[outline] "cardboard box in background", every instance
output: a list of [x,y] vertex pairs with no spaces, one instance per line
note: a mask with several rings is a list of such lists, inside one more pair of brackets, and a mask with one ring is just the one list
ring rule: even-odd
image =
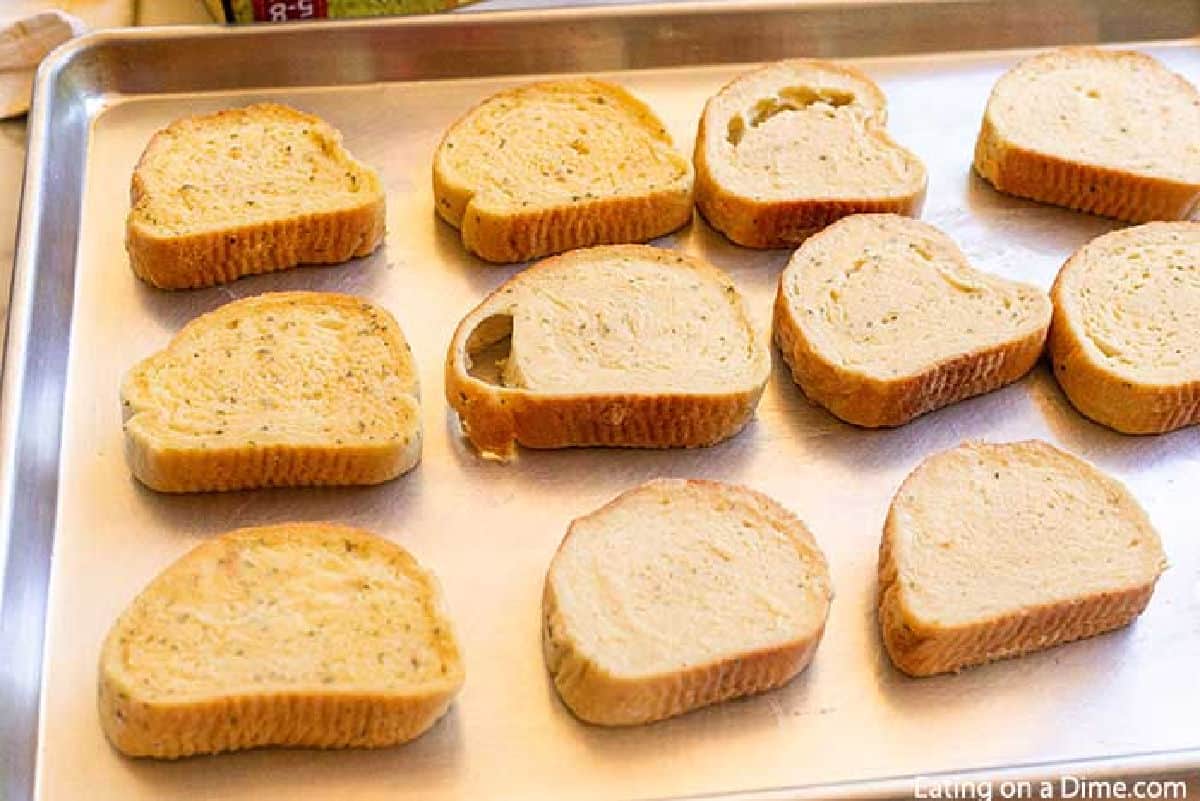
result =
[[228,23],[277,22],[311,19],[324,19],[378,16],[436,12],[463,5],[472,0],[204,0],[214,19]]

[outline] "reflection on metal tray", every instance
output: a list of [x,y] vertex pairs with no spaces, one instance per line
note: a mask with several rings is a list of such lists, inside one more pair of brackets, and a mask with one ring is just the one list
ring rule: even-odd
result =
[[[689,150],[703,101],[748,62],[799,55],[855,58],[888,92],[892,132],[931,168],[926,218],[951,233],[978,267],[1048,287],[1065,255],[1114,223],[998,195],[970,174],[972,141],[990,85],[1019,54],[986,49],[1086,41],[1174,39],[1146,48],[1195,81],[1200,74],[1200,7],[1192,2],[951,2],[706,5],[522,13],[246,29],[127,31],[91,36],[60,52],[41,73],[30,130],[29,163],[4,381],[0,543],[6,555],[0,627],[0,773],[9,799],[449,799],[631,799],[725,792],[775,798],[910,795],[912,775],[971,770],[1034,776],[1061,771],[1154,772],[1200,767],[1200,696],[1194,689],[1200,654],[1200,547],[1194,489],[1200,455],[1200,428],[1154,438],[1125,438],[1074,414],[1043,368],[1013,387],[936,412],[896,431],[858,431],[809,406],[778,363],[755,420],[741,436],[711,449],[680,452],[604,451],[525,452],[509,466],[481,461],[465,447],[441,397],[444,348],[458,319],[515,270],[477,264],[432,212],[429,159],[441,130],[480,98],[536,74],[588,71],[620,80],[659,111],[682,149]],[[96,719],[94,689],[97,652],[108,625],[149,578],[198,541],[232,527],[298,518],[332,518],[365,526],[403,543],[440,576],[461,633],[468,669],[467,686],[449,716],[424,738],[404,748],[375,752],[262,751],[165,764],[121,759],[106,745]],[[785,689],[635,730],[605,730],[579,724],[559,704],[542,668],[538,605],[544,570],[569,521],[638,482],[661,474],[740,481],[772,495],[804,517],[829,555],[837,594],[825,638],[811,669]],[[880,647],[873,610],[875,555],[887,505],[899,481],[924,455],[972,437],[1002,440],[1043,436],[1126,480],[1160,527],[1172,564],[1144,618],[1123,632],[953,676],[913,681],[893,671]],[[124,468],[117,391],[120,374],[196,315],[237,297],[296,287],[357,292],[390,307],[406,330],[422,372],[426,442],[423,463],[411,475],[375,488],[267,491],[184,497],[159,496],[136,485]],[[174,117],[266,97],[291,103],[331,120],[356,155],[381,169],[388,189],[388,241],[378,254],[347,267],[301,269],[195,292],[156,292],[132,278],[121,244],[130,170],[151,133]],[[732,274],[764,327],[785,253],[734,248],[699,221],[659,244],[701,254]]]

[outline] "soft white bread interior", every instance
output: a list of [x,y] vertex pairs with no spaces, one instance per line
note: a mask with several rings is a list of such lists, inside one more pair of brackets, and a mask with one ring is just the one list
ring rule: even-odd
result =
[[1062,268],[1053,288],[1054,320],[1048,345],[1056,377],[1074,406],[1088,418],[1130,435],[1160,433],[1200,422],[1200,349],[1196,343],[1200,325],[1200,222],[1162,222],[1123,229],[1099,237],[1078,250]]
[[1046,294],[1038,288],[975,270],[949,236],[924,222],[893,214],[849,216],[812,237],[795,253],[782,276],[775,309],[775,337],[797,383],[808,397],[845,421],[868,427],[900,425],[928,411],[1001,387],[1025,375],[1040,357],[1052,311]]
[[771,369],[769,353],[732,281],[720,270],[697,258],[649,246],[627,245],[582,249],[544,261],[512,277],[463,320],[453,338],[447,361],[447,399],[460,416],[467,435],[481,451],[509,455],[516,443],[539,448],[591,445],[670,447],[707,445],[733,435],[749,420]]
[[244,276],[308,264],[338,263],[373,252],[384,239],[385,194],[377,174],[345,151],[340,133],[321,119],[283,105],[264,103],[178,120],[152,137],[133,174],[126,240],[133,272],[156,287],[172,289],[207,286]]
[[771,64],[736,78],[706,104],[696,144],[697,205],[708,221],[737,244],[760,248],[793,246],[818,229],[846,215],[859,212],[890,212],[913,215],[920,212],[927,180],[924,166],[914,154],[892,141],[886,130],[886,98],[870,78],[854,68],[822,61],[792,60]]
[[530,84],[507,90],[486,100],[449,128],[434,155],[433,180],[437,214],[460,231],[465,247],[488,262],[515,262],[591,245],[646,241],[684,226],[692,217],[693,170],[689,161],[676,151],[663,124],[646,105],[615,84],[585,77]]
[[1143,611],[1166,564],[1159,538],[1143,510],[1122,484],[1085,462],[1038,440],[1003,444],[967,443],[927,458],[905,481],[894,498],[885,526],[879,564],[879,615],[885,645],[896,667],[909,674],[922,677],[1046,648],[1127,625]]
[[291,292],[266,294],[229,303],[185,325],[165,349],[142,361],[128,373],[122,386],[127,457],[134,476],[156,491],[189,492],[272,486],[371,484],[387,481],[414,467],[420,457],[422,439],[417,376],[408,344],[394,318],[384,309],[356,296],[329,293]]
[[105,641],[100,662],[99,704],[102,727],[114,746],[127,755],[170,758],[263,746],[344,747],[383,747],[405,742],[427,730],[445,711],[465,679],[460,653],[435,580],[404,549],[368,532],[329,523],[294,523],[236,530],[200,545],[154,579],[119,618]]
[[773,500],[746,488],[706,481],[655,480],[629,491],[595,512],[573,522],[549,569],[543,598],[545,659],[562,700],[583,720],[603,725],[630,725],[650,722],[713,703],[782,686],[808,665],[820,640],[832,595],[826,561],[804,524]]
[[975,152],[976,172],[1003,192],[1129,221],[1173,220],[1194,218],[1200,204],[1200,94],[1193,85],[1145,53],[1070,47],[1039,54],[1024,60],[998,80],[989,98]]

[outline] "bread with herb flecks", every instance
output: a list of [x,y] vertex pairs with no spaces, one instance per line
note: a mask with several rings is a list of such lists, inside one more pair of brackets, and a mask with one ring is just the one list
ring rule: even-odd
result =
[[422,440],[417,374],[408,345],[397,322],[386,310],[359,297],[330,293],[290,292],[266,294],[230,303],[192,321],[163,349],[130,370],[122,385],[127,460],[136,479],[162,492],[193,492],[279,486],[373,484],[392,479],[414,467],[420,457]]
[[548,570],[543,597],[543,643],[545,660],[561,699],[581,720],[610,727],[643,724],[684,713],[703,706],[783,686],[809,665],[821,639],[833,594],[826,559],[804,523],[771,498],[744,487],[702,480],[656,479],[628,491],[596,511],[573,521]]
[[99,708],[102,727],[113,746],[128,756],[170,758],[266,746],[328,748],[392,746],[411,740],[430,728],[445,712],[465,679],[460,652],[435,579],[405,549],[366,531],[330,523],[287,523],[237,530],[204,542],[165,570],[140,593],[112,627],[103,646],[99,668]]
[[1106,50],[1090,47],[1068,47],[1028,57],[999,79],[988,101],[974,154],[975,171],[997,189],[1005,193],[1132,222],[1193,219],[1200,210],[1200,92],[1183,77],[1168,70],[1152,56],[1133,51]]
[[707,446],[734,435],[749,421],[767,380],[771,362],[765,341],[752,323],[740,293],[726,274],[701,259],[645,245],[618,245],[582,249],[544,260],[511,278],[461,321],[450,344],[446,366],[446,398],[459,416],[466,434],[479,451],[504,458],[512,456],[518,443],[527,447],[613,446],[658,448]]
[[1131,434],[1158,434],[1200,422],[1200,350],[1195,346],[1200,323],[1200,222],[1156,222],[1115,231],[1097,238],[1080,248],[1061,269],[1051,293],[1055,311],[1048,344],[1054,375],[1075,408],[1090,419],[1121,432]]
[[322,119],[279,104],[262,103],[174,121],[151,139],[133,174],[125,244],[134,274],[156,287],[167,289],[202,287],[232,281],[243,276],[286,269],[302,264],[335,264],[372,253],[384,239],[385,195],[378,175],[353,157],[343,146],[341,134]]
[[734,79],[706,104],[695,146],[697,206],[708,222],[738,245],[757,248],[794,247],[818,229],[852,213],[881,212],[916,215],[922,207],[927,180],[925,167],[917,156],[893,141],[886,129],[886,99],[879,87],[865,74],[849,66],[824,61],[796,59],[767,65]]
[[1140,505],[1123,485],[1091,465],[1042,441],[994,444],[971,442],[926,458],[904,481],[892,502],[885,525],[879,560],[879,620],[885,647],[897,668],[912,676],[928,676],[1040,650],[1128,625],[1145,609],[1166,562],[1158,535]]
[[643,242],[678,229],[692,218],[693,169],[690,162],[676,151],[663,124],[646,105],[616,84],[589,78],[574,78],[530,84],[506,90],[483,101],[448,130],[436,150],[432,172],[437,215],[460,231],[464,247],[481,258],[491,262],[518,262],[591,245]]
[[845,218],[810,238],[796,251],[781,277],[775,308],[774,335],[795,379],[808,398],[847,422],[866,427],[899,426],[922,414],[1016,381],[1032,369],[1041,354],[1051,316],[1050,303],[1042,289],[976,270],[947,235],[925,222],[896,215],[866,214]]

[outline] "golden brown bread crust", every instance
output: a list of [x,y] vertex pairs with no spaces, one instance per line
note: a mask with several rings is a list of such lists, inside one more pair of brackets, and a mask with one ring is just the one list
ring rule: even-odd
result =
[[[991,115],[991,102],[997,92],[994,88],[984,115],[974,154],[974,170],[998,190],[1008,194],[1129,222],[1145,222],[1155,220],[1185,220],[1195,217],[1200,208],[1200,186],[1062,158],[1025,149],[1005,139],[997,129]],[[1148,62],[1195,95],[1196,89],[1181,76],[1165,69],[1152,57],[1133,51],[1109,51],[1091,47],[1068,47],[1060,50],[1113,59]]]
[[908,216],[918,216],[923,206],[924,192],[894,200],[842,200],[838,199],[766,202],[740,196],[726,191],[716,183],[709,184],[705,169],[701,165],[702,157],[697,155],[697,208],[708,223],[734,243],[747,248],[766,249],[795,247],[816,232],[849,215],[863,213],[892,213]]
[[[596,198],[592,200],[566,203],[514,213],[496,213],[471,204],[476,188],[455,183],[441,169],[435,156],[433,183],[436,212],[443,220],[460,231],[464,247],[485,261],[496,263],[520,262],[590,246],[644,242],[670,233],[690,223],[693,215],[693,181],[689,179],[685,189],[664,189],[638,196]],[[614,93],[646,120],[661,125],[649,107],[615,85],[591,79],[581,79],[607,93]],[[539,83],[518,87],[482,101],[463,115],[443,133],[437,149],[439,154],[456,128],[483,106],[501,96],[537,90]]]
[[[904,604],[894,548],[899,526],[897,506],[907,495],[924,467],[924,462],[908,475],[895,494],[885,522],[879,551],[877,613],[884,645],[894,665],[909,676],[920,677],[949,672],[1052,647],[1126,626],[1145,610],[1152,595],[1157,577],[1146,584],[1051,604],[1027,608],[980,622],[955,626],[930,625],[914,618]],[[1037,440],[1019,444],[1025,447],[1051,448]]]
[[[766,383],[743,391],[714,394],[670,394],[586,393],[575,395],[540,395],[535,391],[499,386],[471,376],[468,371],[467,340],[485,316],[480,313],[506,289],[503,284],[466,316],[456,329],[448,351],[445,370],[447,403],[458,413],[465,432],[480,451],[502,457],[512,456],[516,443],[536,450],[580,446],[606,446],[652,448],[699,447],[713,445],[741,431],[753,414]],[[558,257],[546,259],[520,273],[526,277],[541,269],[553,269]],[[628,248],[680,258],[680,254],[632,244]]]
[[99,692],[100,715],[104,729],[114,747],[127,756],[170,759],[266,746],[321,748],[378,748],[394,746],[412,740],[433,725],[447,710],[454,694],[432,693],[422,697],[394,697],[357,693],[296,693],[229,697],[186,704],[153,704],[132,700],[124,690],[102,677]]
[[472,442],[482,451],[502,456],[512,455],[514,443],[533,449],[597,446],[654,448],[699,447],[711,445],[735,435],[750,420],[763,388],[725,395],[671,395],[597,394],[572,396],[541,396],[527,391],[489,385],[456,369],[453,352],[447,363],[447,399],[458,414]]
[[1200,187],[1159,178],[1141,176],[1125,171],[1069,161],[1023,149],[1008,142],[998,135],[991,121],[985,116],[976,146],[974,166],[977,173],[999,191],[1020,197],[1130,222],[1143,222],[1155,220],[1184,220],[1194,217],[1200,205]]
[[[574,203],[512,215],[491,213],[471,206],[461,221],[461,235],[466,248],[484,260],[495,263],[519,262],[587,246],[647,241],[672,232],[689,223],[692,217],[692,200],[690,192],[659,191],[644,197],[598,199],[585,203]],[[435,174],[435,190],[439,198],[446,190]]]
[[132,473],[141,483],[158,492],[171,493],[209,492],[271,487],[337,486],[380,484],[395,478],[415,460],[412,450],[420,451],[421,439],[419,432],[407,446],[399,447],[382,443],[376,446],[354,445],[327,446],[265,445],[246,447],[213,448],[204,450],[163,447],[132,434],[125,436],[125,454]]
[[[305,444],[255,444],[186,448],[166,445],[129,424],[129,419],[148,410],[133,399],[149,396],[141,370],[155,355],[133,367],[122,386],[122,404],[126,419],[124,445],[126,459],[132,473],[141,483],[159,492],[180,493],[235,490],[264,487],[368,485],[389,481],[414,465],[420,458],[423,437],[419,425],[408,441],[365,444],[329,443],[321,446]],[[243,304],[274,304],[294,301],[358,307],[365,302],[360,298],[337,293],[289,292],[265,294],[239,302]],[[379,316],[383,326],[380,333],[387,338],[396,359],[411,359],[407,343],[397,322],[386,312]],[[206,319],[223,308],[191,320],[160,353],[165,353],[192,328],[207,325]]]
[[[1090,419],[1124,434],[1138,435],[1159,434],[1200,423],[1200,380],[1177,384],[1154,384],[1125,380],[1096,361],[1083,346],[1085,335],[1067,312],[1063,284],[1070,271],[1079,268],[1085,258],[1086,245],[1068,259],[1060,270],[1051,291],[1051,299],[1054,309],[1047,347],[1055,378],[1075,409]],[[1193,223],[1157,223],[1166,226],[1191,226]]]
[[245,276],[282,270],[302,265],[332,265],[371,254],[383,240],[385,205],[380,201],[351,210],[281,220],[272,224],[243,226],[225,231],[174,237],[159,237],[132,220],[127,224],[126,245],[133,271],[139,278],[160,289],[200,288],[229,282]]
[[[622,677],[603,669],[579,647],[564,620],[548,573],[543,595],[543,655],[557,690],[568,707],[581,721],[604,726],[640,725],[676,716],[701,707],[782,687],[809,665],[823,636],[824,622],[811,637],[799,639],[779,646],[691,667],[675,672],[652,676]],[[818,559],[826,573],[825,559],[800,521],[767,496],[740,485],[732,488],[753,501],[779,528],[791,531],[796,539],[808,539],[812,548],[805,550],[808,557]],[[603,513],[629,493],[624,493],[603,506],[571,524],[558,552],[573,535],[578,522]],[[685,483],[729,490],[727,484],[690,478]]]
[[996,345],[944,360],[918,374],[893,380],[883,380],[841,367],[828,361],[815,352],[803,336],[786,298],[781,277],[775,305],[774,332],[779,349],[795,380],[807,397],[845,421],[868,428],[900,426],[921,415],[967,398],[989,392],[1019,380],[1034,367],[1042,352],[1046,334],[1044,327],[1020,339]]
[[[796,247],[809,236],[842,218],[856,213],[892,213],[918,217],[924,204],[926,184],[915,194],[894,198],[761,200],[741,195],[726,189],[715,179],[708,161],[706,142],[711,107],[719,101],[721,93],[746,76],[740,76],[730,81],[715,95],[707,101],[700,122],[694,152],[696,175],[695,204],[701,214],[710,225],[739,246],[760,249]],[[875,102],[882,108],[887,103],[883,93],[866,74],[851,66],[813,61],[822,68],[843,72],[873,88]],[[888,146],[903,150],[881,126],[868,131],[868,135],[884,141]]]
[[1048,648],[1110,631],[1130,624],[1147,606],[1154,590],[1154,583],[1117,592],[1102,593],[1069,602],[1044,605],[975,624],[952,627],[928,627],[906,616],[897,581],[898,569],[891,554],[895,526],[894,511],[889,511],[880,551],[878,616],[884,645],[894,665],[906,674],[916,677],[936,675]]
[[1056,305],[1048,346],[1055,377],[1074,408],[1087,418],[1121,433],[1131,435],[1150,435],[1164,433],[1200,423],[1200,382],[1190,382],[1182,386],[1150,385],[1122,381],[1094,363],[1078,344],[1069,322]]
[[[427,730],[445,713],[463,681],[461,664],[455,656],[455,671],[439,686],[408,694],[392,692],[340,691],[326,688],[267,693],[239,693],[186,701],[139,701],[136,689],[126,685],[119,673],[105,667],[119,664],[120,634],[118,622],[106,638],[100,661],[98,703],[102,729],[115,748],[128,756],[168,759],[265,746],[324,748],[382,748],[407,742]],[[175,563],[202,562],[226,540],[260,536],[268,530],[324,532],[361,542],[363,548],[399,548],[367,531],[331,523],[293,523],[231,531],[198,547]]]
[[823,628],[814,637],[780,647],[691,667],[681,671],[648,678],[630,678],[613,675],[592,661],[577,648],[564,630],[552,587],[547,584],[543,600],[544,618],[543,654],[557,690],[573,713],[584,722],[606,726],[638,725],[673,717],[701,707],[740,697],[765,692],[785,685],[811,663],[823,633]]
[[179,125],[211,122],[216,128],[226,119],[244,116],[261,109],[328,129],[327,124],[318,117],[272,104],[222,110],[204,117],[179,120],[153,136],[139,160],[131,179],[131,211],[127,218],[125,244],[134,274],[159,289],[199,288],[232,281],[240,277],[288,269],[303,264],[324,265],[341,263],[374,252],[383,241],[385,230],[385,198],[382,189],[357,207],[195,234],[163,236],[145,226],[133,213],[146,192],[143,170],[169,132]]

